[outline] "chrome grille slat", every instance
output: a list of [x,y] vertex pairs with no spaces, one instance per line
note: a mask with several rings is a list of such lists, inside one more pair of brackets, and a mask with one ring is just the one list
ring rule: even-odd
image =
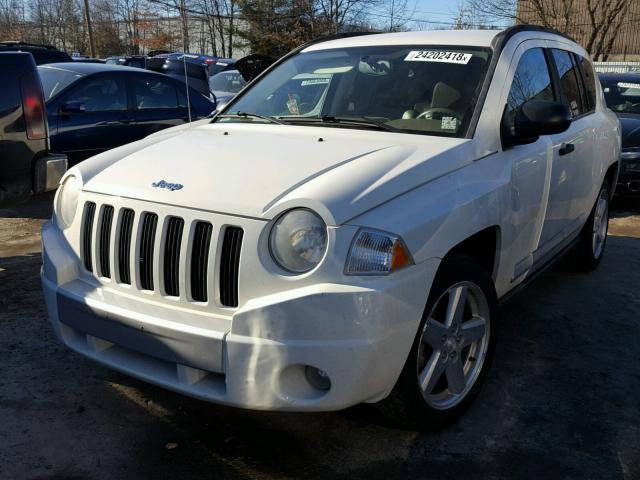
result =
[[121,218],[120,231],[118,243],[118,264],[119,282],[127,285],[131,285],[131,272],[130,268],[131,244],[135,214],[133,210],[125,207],[121,212]]
[[166,294],[172,296],[180,296],[179,283],[179,268],[181,247],[184,224],[184,220],[177,217],[169,217],[165,242],[164,259],[164,285]]
[[222,305],[230,307],[238,307],[238,301],[239,262],[243,233],[241,228],[228,226],[225,230],[221,256],[221,262],[219,275],[220,301]]
[[100,272],[101,276],[107,278],[111,278],[110,263],[110,255],[111,251],[110,246],[111,231],[114,211],[114,207],[106,204],[102,209],[99,234],[99,243],[98,248]]
[[197,222],[195,228],[191,259],[191,297],[196,301],[207,302],[208,298],[207,278],[208,266],[208,261],[211,239],[213,228],[212,224],[207,222]]
[[84,217],[82,231],[82,254],[84,258],[84,264],[86,269],[91,272],[93,271],[92,250],[93,225],[95,213],[96,204],[93,202],[88,202],[85,204]]
[[157,214],[151,213],[145,213],[143,220],[141,239],[139,255],[140,287],[144,290],[154,291],[153,273],[154,273],[153,267],[155,240],[158,218]]

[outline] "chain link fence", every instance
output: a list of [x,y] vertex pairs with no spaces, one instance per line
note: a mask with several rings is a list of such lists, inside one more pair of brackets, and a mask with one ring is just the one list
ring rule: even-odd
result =
[[640,73],[640,62],[594,62],[594,67],[597,73]]

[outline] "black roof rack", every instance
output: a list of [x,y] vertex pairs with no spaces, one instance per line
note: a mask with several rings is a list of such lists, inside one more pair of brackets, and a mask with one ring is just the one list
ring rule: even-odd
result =
[[504,46],[508,40],[517,34],[523,32],[543,32],[561,36],[571,41],[576,42],[576,40],[566,34],[551,28],[533,24],[520,24],[507,28],[494,37],[492,45],[494,49],[498,46]]
[[52,50],[59,50],[54,46],[46,44],[40,44],[21,41],[11,40],[6,41],[0,41],[1,46],[9,46],[13,47],[14,46],[18,47],[22,46],[27,47],[35,47],[47,49]]

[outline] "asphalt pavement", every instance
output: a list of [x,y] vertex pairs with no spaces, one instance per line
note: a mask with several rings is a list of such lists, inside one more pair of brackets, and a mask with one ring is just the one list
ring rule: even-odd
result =
[[0,210],[0,479],[138,479],[191,478],[312,479],[319,478],[540,479],[640,479],[640,202],[624,201],[615,204],[605,256],[598,270],[588,274],[572,272],[559,267],[545,274],[502,310],[496,355],[488,381],[468,413],[441,432],[428,434],[405,431],[386,422],[370,406],[362,405],[341,412],[318,414],[291,414],[254,412],[222,407],[191,399],[144,383],[91,362],[58,343],[47,321],[39,280],[40,259],[39,228],[50,215],[51,195],[42,195],[26,203]]

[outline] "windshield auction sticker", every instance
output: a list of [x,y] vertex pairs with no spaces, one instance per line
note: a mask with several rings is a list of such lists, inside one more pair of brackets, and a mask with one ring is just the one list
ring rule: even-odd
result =
[[473,54],[467,53],[444,51],[410,51],[404,60],[407,61],[414,61],[437,62],[448,63],[467,64],[471,58]]

